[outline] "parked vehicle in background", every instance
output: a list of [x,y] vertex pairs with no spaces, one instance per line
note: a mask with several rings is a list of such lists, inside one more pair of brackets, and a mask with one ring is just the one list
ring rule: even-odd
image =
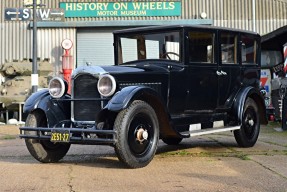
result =
[[[22,61],[16,61],[4,63],[0,68],[0,112],[4,112],[6,116],[6,124],[8,121],[8,119],[13,118],[13,114],[16,110],[18,113],[20,124],[21,122],[21,106],[25,101],[31,94],[31,80],[32,66],[32,62],[27,60]],[[53,76],[53,66],[46,60],[38,62],[39,74],[39,88],[47,88],[50,80]]]
[[29,114],[25,126],[20,128],[21,132],[20,138],[24,138],[28,149],[33,157],[41,162],[56,162],[63,158],[68,151],[71,144],[102,144],[114,146],[118,158],[128,167],[137,168],[146,166],[154,157],[159,139],[169,145],[179,144],[185,138],[200,135],[225,131],[234,131],[235,139],[240,147],[251,147],[256,143],[260,129],[260,123],[267,123],[264,100],[260,92],[260,35],[251,32],[208,26],[158,26],[123,30],[114,32],[115,66],[83,66],[75,69],[72,75],[71,95],[67,94],[67,83],[57,76],[50,81],[49,89],[40,91],[34,94],[25,102],[24,111]]

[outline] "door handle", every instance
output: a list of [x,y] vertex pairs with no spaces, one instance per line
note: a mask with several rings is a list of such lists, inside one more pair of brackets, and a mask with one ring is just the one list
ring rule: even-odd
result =
[[227,75],[227,73],[226,72],[221,70],[222,71],[216,71],[216,74],[219,76],[223,75]]
[[218,71],[216,71],[216,74],[219,76],[223,75],[222,74],[222,72]]
[[226,72],[221,70],[221,74],[223,75],[227,75],[227,73]]

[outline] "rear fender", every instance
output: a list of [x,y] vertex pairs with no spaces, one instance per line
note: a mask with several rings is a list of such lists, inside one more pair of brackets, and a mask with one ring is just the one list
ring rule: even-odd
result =
[[[62,100],[56,100],[52,99],[47,89],[46,89],[39,91],[31,95],[26,101],[23,108],[23,112],[27,114],[32,112],[36,110],[42,110],[46,115],[49,128],[50,127],[54,126],[54,125],[63,120],[70,120],[70,113],[71,109],[70,106],[70,102],[60,101]],[[68,95],[64,96],[68,99],[69,97]]]
[[246,87],[242,89],[241,89],[237,95],[233,106],[233,111],[237,116],[237,120],[238,118],[239,126],[242,122],[242,121],[244,106],[245,102],[248,97],[252,98],[256,103],[258,107],[259,112],[260,122],[262,124],[267,124],[268,122],[266,116],[266,111],[265,106],[264,99],[261,93],[256,89],[252,87]]

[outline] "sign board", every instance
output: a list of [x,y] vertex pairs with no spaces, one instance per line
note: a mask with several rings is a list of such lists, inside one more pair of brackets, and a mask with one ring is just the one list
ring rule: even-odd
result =
[[271,103],[271,73],[269,69],[263,69],[261,70],[260,87],[264,87],[264,88],[266,92],[266,97],[268,98],[265,98],[265,103],[268,108]]
[[37,9],[37,21],[64,21],[65,17],[65,14],[63,9],[57,9],[53,8],[55,9]]
[[136,1],[132,2],[70,2],[72,3],[66,2],[60,2],[60,8],[64,9],[65,13],[65,17],[125,17],[129,16],[132,17],[139,16],[143,17],[152,16],[181,16],[181,1],[155,1],[151,2],[141,1]]
[[[8,21],[27,21],[32,19],[33,18],[32,13],[33,12],[32,9],[26,8],[5,8],[5,20]],[[36,12],[37,13],[36,18],[37,21],[64,21],[65,17],[65,14],[63,9],[56,9],[58,8],[51,9],[47,8],[49,9],[37,9]]]
[[277,76],[279,72],[283,72],[284,70],[284,64],[282,63],[280,63],[272,67],[272,72],[274,72]]
[[31,19],[31,10],[27,8],[5,8],[5,20],[8,21],[27,21]]

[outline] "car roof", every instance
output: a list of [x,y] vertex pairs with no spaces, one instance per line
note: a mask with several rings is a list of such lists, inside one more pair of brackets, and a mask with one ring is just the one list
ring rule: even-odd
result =
[[127,29],[117,30],[112,33],[117,34],[133,33],[142,32],[157,31],[176,30],[185,28],[186,29],[202,29],[217,30],[235,32],[246,33],[248,34],[255,35],[259,36],[259,34],[255,32],[239,29],[232,28],[222,27],[207,25],[162,25],[158,26],[154,26],[142,27],[131,28]]
[[275,50],[280,51],[284,48],[283,47],[287,41],[287,25],[286,25],[271,32],[267,34],[263,35],[261,40],[262,50]]

